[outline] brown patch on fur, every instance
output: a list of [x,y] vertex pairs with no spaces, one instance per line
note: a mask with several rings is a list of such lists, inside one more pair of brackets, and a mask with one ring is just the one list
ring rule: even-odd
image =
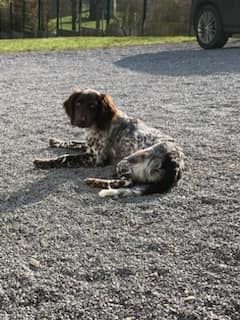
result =
[[77,91],[73,92],[63,104],[63,106],[65,110],[66,113],[71,120],[74,118],[74,101],[78,96],[80,93],[80,91]]
[[83,181],[90,187],[95,188],[118,188],[130,186],[132,182],[130,181],[132,180],[120,179],[113,179],[107,180],[109,179],[91,178],[87,178]]
[[[95,124],[96,127],[101,130],[104,130],[108,128],[113,120],[114,120],[120,115],[120,111],[117,107],[113,101],[112,97],[106,94],[101,94],[101,95],[95,97],[97,103],[96,116],[94,120]],[[86,97],[86,102],[88,98],[89,95],[90,98],[91,94],[92,93],[83,94],[85,93],[80,90],[72,93],[69,97],[63,104],[66,113],[70,119],[72,124],[73,124],[75,116],[75,112],[74,105],[78,97],[82,95]]]
[[100,97],[100,107],[97,116],[96,121],[96,125],[98,129],[104,130],[110,126],[112,120],[117,118],[119,116],[120,112],[120,111],[117,107],[113,101],[112,97],[106,94],[101,94]]

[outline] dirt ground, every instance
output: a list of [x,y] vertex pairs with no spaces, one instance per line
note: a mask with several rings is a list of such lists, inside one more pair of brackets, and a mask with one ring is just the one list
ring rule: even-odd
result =
[[[59,319],[110,320],[240,320],[240,314],[240,112],[240,46],[232,43],[222,50],[204,51],[193,45],[137,47],[101,50],[0,55],[0,235],[0,320],[55,320]],[[62,108],[62,102],[75,87],[85,88],[90,87],[110,94],[122,110],[137,117],[175,137],[184,150],[186,167],[182,180],[178,187],[164,196],[155,195],[135,198],[115,199],[100,199],[95,190],[87,189],[82,180],[89,176],[110,177],[112,168],[96,169],[70,169],[34,170],[32,163],[33,158],[61,154],[62,150],[51,150],[47,144],[49,136],[64,139],[83,139],[83,131],[70,126]]]

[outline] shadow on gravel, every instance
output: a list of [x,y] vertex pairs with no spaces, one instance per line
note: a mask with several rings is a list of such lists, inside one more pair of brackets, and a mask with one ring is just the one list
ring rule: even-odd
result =
[[[43,200],[46,201],[45,199],[52,193],[57,193],[59,189],[63,183],[70,179],[73,180],[73,176],[63,172],[61,169],[58,169],[58,173],[54,170],[49,170],[44,171],[44,175],[43,177],[32,182],[28,184],[22,186],[16,191],[10,194],[4,199],[1,202],[1,208],[0,212],[4,213],[11,212],[15,210],[31,204],[37,203]],[[76,181],[73,183],[77,183]]]
[[[26,176],[31,175],[32,182],[17,186],[16,191],[15,191],[6,195],[2,195],[0,198],[0,213],[12,212],[17,209],[43,201],[45,203],[47,203],[47,198],[52,195],[54,196],[61,197],[61,194],[64,194],[64,189],[70,188],[72,193],[78,193],[81,198],[81,194],[89,190],[87,186],[85,185],[84,180],[87,177],[100,176],[96,172],[97,169],[85,169],[80,172],[80,168],[73,168],[67,169],[63,168],[61,169],[56,169],[42,170],[30,169],[24,173]],[[108,175],[110,170],[106,166],[106,171]],[[35,174],[40,175],[36,177]],[[104,170],[103,174],[106,172]]]
[[[56,169],[44,170],[44,174],[43,176],[28,184],[22,186],[16,191],[1,199],[0,200],[1,207],[0,209],[0,213],[7,213],[12,212],[25,206],[31,205],[42,201],[47,202],[46,198],[50,195],[55,195],[59,198],[59,194],[63,193],[62,187],[65,183],[70,184],[71,192],[78,194],[80,199],[83,193],[89,192],[93,194],[96,202],[101,203],[107,201],[98,196],[99,188],[90,188],[85,185],[84,180],[87,177],[110,178],[112,175],[112,167],[108,166],[103,169],[101,175],[98,168],[84,169],[84,172],[79,173],[79,169]],[[144,200],[146,203],[146,199],[151,202],[151,196],[131,198],[125,198],[121,199],[121,202],[128,203],[138,203]],[[32,174],[32,170],[30,170],[29,174]],[[115,200],[119,202],[119,199]]]
[[136,72],[147,73],[155,75],[175,76],[190,76],[197,75],[206,76],[211,74],[228,73],[240,73],[240,48],[225,48],[223,49],[206,51],[206,50],[197,49],[175,50],[171,50],[155,53],[137,54],[139,55],[130,56],[116,62],[115,65],[119,67],[129,69]]
[[[37,179],[30,183],[25,184],[19,187],[17,191],[11,193],[7,196],[3,196],[0,200],[1,205],[0,212],[1,213],[13,212],[14,210],[19,209],[23,207],[43,201],[47,201],[46,198],[50,195],[54,195],[58,196],[58,193],[62,193],[64,184],[70,185],[71,191],[79,193],[86,191],[88,191],[83,181],[87,176],[94,176],[89,174],[89,170],[85,170],[79,174],[79,169],[52,169],[48,170],[41,171],[41,179],[39,176]],[[32,175],[34,169],[24,173]]]

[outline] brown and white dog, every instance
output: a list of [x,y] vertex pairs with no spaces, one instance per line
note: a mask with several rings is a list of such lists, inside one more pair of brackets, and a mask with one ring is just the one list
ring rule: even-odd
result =
[[89,186],[103,188],[99,193],[100,197],[115,196],[144,195],[154,193],[162,193],[166,192],[176,185],[178,181],[181,177],[184,166],[184,155],[181,149],[172,138],[158,130],[149,127],[141,121],[137,119],[130,118],[119,110],[110,96],[91,89],[86,89],[73,92],[70,96],[64,103],[64,108],[73,126],[77,126],[86,130],[86,142],[73,141],[65,142],[50,138],[49,143],[51,147],[58,147],[79,150],[79,154],[65,154],[59,157],[48,159],[38,159],[34,160],[35,167],[43,169],[61,167],[86,167],[103,166],[114,163],[116,170],[114,179],[109,180],[94,178],[87,178],[85,181]]

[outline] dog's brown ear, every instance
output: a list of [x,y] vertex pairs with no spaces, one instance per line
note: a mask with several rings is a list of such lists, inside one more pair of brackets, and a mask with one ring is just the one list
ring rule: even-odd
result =
[[101,94],[99,97],[99,106],[97,115],[96,120],[96,124],[99,129],[103,130],[110,126],[110,124],[112,120],[118,113],[119,112],[117,107],[113,101],[112,97],[108,95],[104,94]]
[[76,91],[72,93],[67,100],[63,103],[63,107],[64,107],[66,113],[72,122],[73,119],[74,121],[74,110],[73,105],[74,107],[74,102],[76,98],[80,93],[80,91]]

